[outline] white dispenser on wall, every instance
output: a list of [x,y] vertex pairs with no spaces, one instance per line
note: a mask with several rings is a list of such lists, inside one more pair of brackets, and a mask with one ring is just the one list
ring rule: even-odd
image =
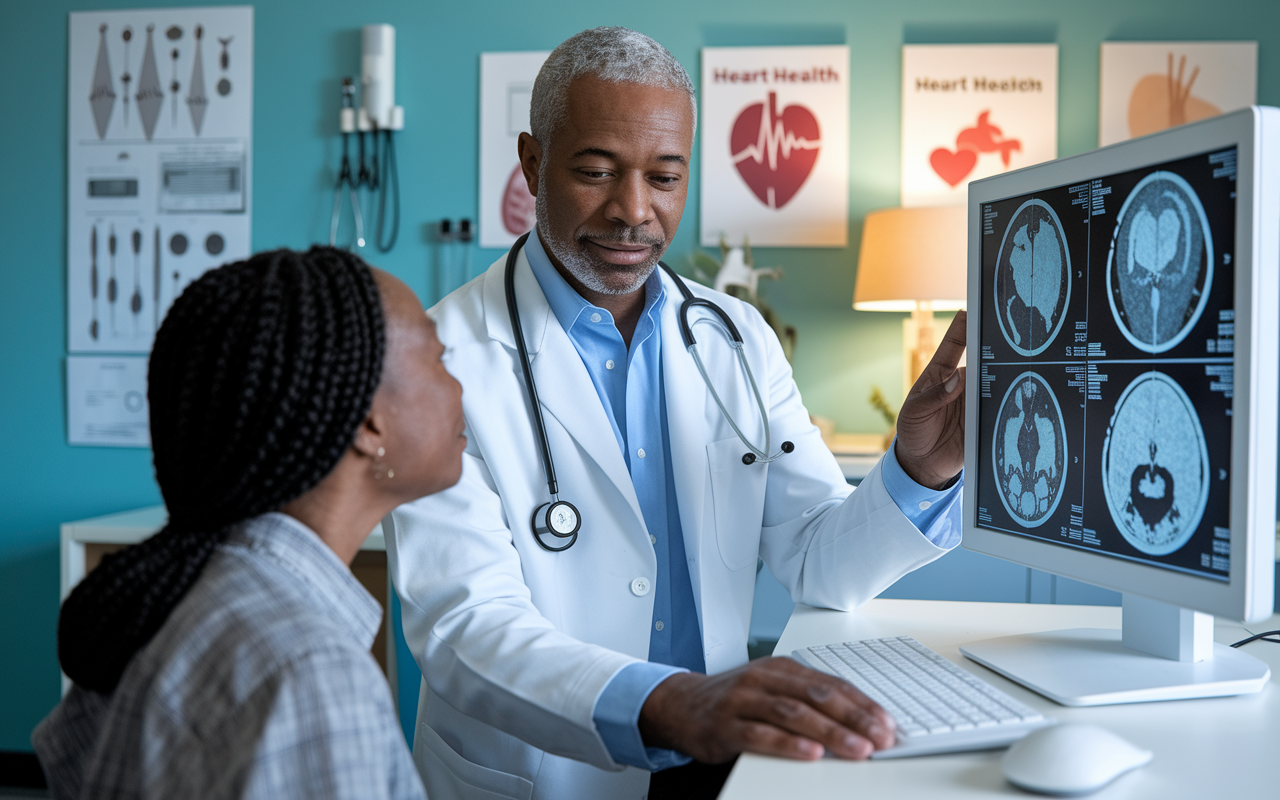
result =
[[375,128],[385,130],[401,130],[404,125],[404,109],[395,104],[395,28],[387,24],[372,24],[362,27],[362,103],[359,113],[359,128],[366,131]]
[[[404,128],[404,108],[395,104],[395,28],[387,23],[363,26],[361,40],[361,97],[357,105],[355,81],[349,77],[343,79],[338,128],[342,137],[342,157],[330,221],[329,244],[337,247],[343,207],[349,201],[355,229],[351,245],[361,248],[372,242],[382,254],[393,248],[398,236],[400,213],[399,175],[395,151],[396,132]],[[353,164],[349,148],[349,138],[355,135],[357,154]],[[374,234],[366,238],[366,230]]]

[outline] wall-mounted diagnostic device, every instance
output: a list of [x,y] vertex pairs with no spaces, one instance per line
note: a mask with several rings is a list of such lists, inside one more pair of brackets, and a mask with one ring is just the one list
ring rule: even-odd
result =
[[[395,104],[395,27],[385,24],[370,24],[362,29],[361,82],[361,98],[358,107],[354,101],[355,86],[351,77],[343,80],[339,127],[343,137],[342,158],[334,198],[329,241],[330,245],[337,245],[344,192],[351,200],[355,229],[353,244],[362,249],[366,243],[363,221],[367,215],[375,232],[373,240],[380,252],[389,252],[394,246],[398,233],[400,208],[398,172],[395,156],[393,132],[402,130],[404,125],[404,108]],[[353,170],[348,156],[348,141],[351,134],[357,135],[357,165]],[[361,206],[366,198],[373,206],[369,215],[361,214]],[[388,212],[388,194],[393,208]]]
[[362,99],[360,119],[360,130],[402,130],[404,123],[404,109],[395,104],[395,28],[387,24],[372,24],[364,26],[362,33]]

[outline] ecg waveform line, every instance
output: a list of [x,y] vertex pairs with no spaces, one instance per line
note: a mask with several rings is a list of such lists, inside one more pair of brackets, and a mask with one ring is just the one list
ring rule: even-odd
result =
[[776,172],[779,150],[784,159],[790,158],[792,150],[818,150],[821,145],[820,140],[812,141],[786,131],[776,109],[776,93],[770,91],[767,108],[762,114],[756,142],[745,147],[731,156],[735,165],[749,158],[760,164],[767,160],[770,171]]

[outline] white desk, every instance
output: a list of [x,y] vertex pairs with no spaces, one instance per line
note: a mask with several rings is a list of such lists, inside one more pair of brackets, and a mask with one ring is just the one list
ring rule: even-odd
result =
[[[782,656],[804,646],[874,637],[910,635],[1020,700],[1061,721],[1098,724],[1156,753],[1152,762],[1089,797],[1104,800],[1117,798],[1200,799],[1278,797],[1276,767],[1280,756],[1280,645],[1262,641],[1245,645],[1246,651],[1270,664],[1272,681],[1261,693],[1236,697],[1087,708],[1065,708],[1009,681],[960,655],[958,645],[981,638],[1071,627],[1120,627],[1119,607],[901,600],[873,600],[857,612],[845,613],[796,607],[774,653]],[[858,763],[828,759],[805,763],[747,755],[740,758],[720,796],[721,800],[796,798],[929,798],[1034,797],[1011,786],[1003,778],[999,764],[1003,751],[987,751]],[[1250,635],[1236,623],[1217,622],[1215,640],[1228,644]],[[1266,622],[1249,627],[1253,632],[1280,629],[1279,613]]]

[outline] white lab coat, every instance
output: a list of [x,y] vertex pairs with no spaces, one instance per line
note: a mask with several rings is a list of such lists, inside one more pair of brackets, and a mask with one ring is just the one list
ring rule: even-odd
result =
[[[451,489],[400,507],[384,522],[391,571],[401,598],[406,639],[424,673],[413,754],[432,800],[451,798],[643,798],[650,773],[613,762],[591,719],[596,700],[615,673],[631,662],[647,659],[654,593],[637,588],[636,578],[655,580],[656,558],[626,464],[584,364],[552,312],[522,252],[514,283],[561,494],[582,513],[578,543],[560,554],[541,550],[530,531],[531,515],[549,496],[505,299],[503,259],[430,310],[447,349],[446,364],[463,386],[468,439],[461,482]],[[879,464],[853,492],[809,418],[775,335],[753,307],[692,283],[695,294],[712,298],[735,320],[773,425],[773,448],[790,439],[796,449],[771,464],[743,465],[744,447],[721,416],[680,336],[678,287],[664,274],[667,297],[661,313],[662,358],[674,482],[709,674],[744,665],[758,555],[799,603],[850,610],[945,551],[930,543],[902,514],[883,486]],[[736,359],[719,330],[700,324],[694,329],[709,375],[749,439],[762,440],[760,414]]]

